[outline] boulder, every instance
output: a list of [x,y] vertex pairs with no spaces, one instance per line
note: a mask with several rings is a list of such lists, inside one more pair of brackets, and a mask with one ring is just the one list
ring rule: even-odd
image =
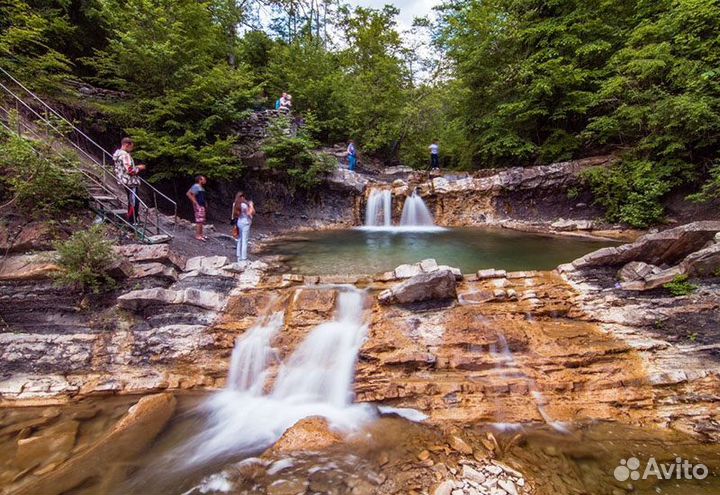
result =
[[22,227],[19,233],[12,238],[5,228],[0,225],[0,252],[18,253],[30,251],[44,250],[48,250],[52,248],[52,242],[55,237],[54,228],[46,222],[32,222]]
[[642,262],[634,261],[625,265],[617,274],[618,278],[621,282],[635,282],[633,281],[643,280],[650,275],[662,271],[659,267]]
[[690,276],[714,276],[718,274],[720,269],[720,242],[690,254],[679,264],[682,272]]
[[312,451],[320,451],[343,441],[342,436],[331,430],[326,419],[318,416],[303,418],[286,431],[278,441],[262,456],[275,456],[279,454],[285,454]]
[[720,230],[720,221],[700,221],[653,234],[645,235],[633,243],[615,247],[610,247],[601,249],[576,260],[572,263],[575,268],[587,268],[601,266],[610,266],[623,265],[633,261],[642,261],[649,264],[659,265],[668,264],[672,265],[678,262],[688,255],[703,248]]
[[382,304],[405,304],[430,300],[439,300],[454,299],[457,297],[456,286],[456,278],[454,273],[450,270],[439,270],[428,273],[423,273],[414,276],[408,280],[392,288],[382,292],[379,296],[379,302]]
[[138,244],[131,245],[115,246],[114,249],[117,254],[126,257],[132,262],[156,262],[168,265],[171,264],[181,270],[185,270],[186,259],[182,256],[172,251],[169,245],[165,244],[150,245]]
[[116,257],[109,266],[107,270],[107,274],[116,280],[120,280],[130,278],[134,276],[135,270],[132,264],[126,258],[120,257]]

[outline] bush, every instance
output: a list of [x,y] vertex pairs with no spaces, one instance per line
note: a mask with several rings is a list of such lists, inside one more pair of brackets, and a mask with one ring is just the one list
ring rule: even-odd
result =
[[678,297],[688,295],[692,293],[697,290],[697,286],[689,283],[687,275],[680,275],[674,278],[673,281],[668,283],[663,286],[666,290],[667,288],[673,296]]
[[77,288],[83,291],[91,290],[95,293],[111,290],[116,286],[116,282],[109,272],[115,260],[112,244],[105,239],[105,228],[100,225],[95,225],[89,229],[76,232],[68,240],[54,244],[58,252],[57,263],[63,270],[58,276],[57,283],[61,286]]
[[267,164],[270,168],[282,171],[285,176],[289,189],[294,192],[299,189],[310,190],[319,184],[325,175],[331,172],[337,165],[337,161],[333,158],[314,151],[318,144],[312,136],[315,123],[311,114],[306,117],[306,123],[297,130],[294,136],[289,118],[282,117],[276,120],[270,128],[270,135],[262,149],[267,158]]
[[70,156],[65,160],[48,158],[55,153],[39,143],[35,143],[14,135],[6,135],[0,139],[0,171],[2,171],[4,196],[12,197],[15,204],[30,216],[55,216],[68,210],[82,206],[87,195],[81,174],[68,171],[74,167]]

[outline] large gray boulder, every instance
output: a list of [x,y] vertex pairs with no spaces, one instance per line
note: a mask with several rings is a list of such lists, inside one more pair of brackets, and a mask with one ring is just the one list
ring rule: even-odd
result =
[[421,273],[390,289],[383,291],[379,296],[379,302],[382,304],[405,304],[433,300],[441,300],[454,299],[457,297],[456,286],[456,277],[452,270],[448,269],[439,269],[434,271],[426,273]]
[[588,268],[602,266],[611,266],[624,265],[632,261],[640,261],[655,265],[674,265],[690,254],[704,248],[706,244],[714,238],[717,232],[720,232],[720,221],[700,221],[653,234],[645,235],[633,243],[620,246],[600,249],[574,261],[571,265],[576,269]]

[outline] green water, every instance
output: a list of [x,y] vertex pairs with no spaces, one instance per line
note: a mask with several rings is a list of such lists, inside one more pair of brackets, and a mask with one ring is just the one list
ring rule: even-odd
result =
[[304,234],[302,238],[293,238],[276,242],[269,247],[270,252],[290,257],[288,262],[294,272],[309,275],[372,274],[391,270],[401,264],[416,262],[433,257],[438,263],[460,268],[465,273],[472,273],[480,269],[493,268],[512,271],[553,269],[560,264],[569,262],[597,249],[615,244],[611,241],[601,241],[555,236],[545,236],[498,229],[476,228],[455,228],[435,231],[361,230],[357,229],[313,232]]

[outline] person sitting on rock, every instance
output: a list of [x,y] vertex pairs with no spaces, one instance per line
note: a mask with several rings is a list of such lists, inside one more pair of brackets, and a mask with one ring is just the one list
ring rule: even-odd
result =
[[287,94],[285,98],[281,103],[281,104],[279,111],[285,113],[289,113],[292,109],[292,96],[291,94]]
[[283,92],[281,97],[276,101],[275,106],[275,110],[279,110],[282,108],[286,101],[287,97],[288,96],[286,92]]
[[196,240],[203,242],[207,241],[207,238],[204,234],[204,225],[206,222],[206,201],[204,185],[205,185],[207,181],[206,177],[200,175],[195,178],[195,184],[185,193],[192,203],[193,207],[196,227]]

